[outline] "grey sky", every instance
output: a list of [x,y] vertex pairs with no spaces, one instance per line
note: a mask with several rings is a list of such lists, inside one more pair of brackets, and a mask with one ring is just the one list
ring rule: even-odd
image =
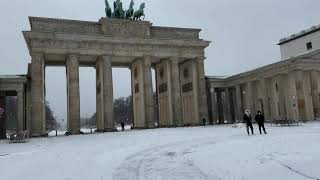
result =
[[[146,19],[158,26],[193,27],[202,29],[201,38],[213,41],[211,45],[206,52],[207,59],[206,64],[206,75],[232,75],[280,60],[280,50],[276,45],[279,39],[314,25],[320,24],[320,0],[196,0],[144,0],[135,0],[136,9],[141,2],[146,2]],[[70,19],[97,21],[104,15],[104,0],[4,0],[0,0],[0,9],[1,24],[0,33],[0,74],[26,74],[27,64],[30,59],[21,31],[30,29],[27,16],[35,16]],[[61,68],[47,68],[47,97],[58,118],[65,118],[66,110],[65,69]],[[84,117],[87,112],[90,116],[95,110],[95,77],[94,70],[89,68],[81,68],[80,74],[81,82],[81,113]],[[130,95],[130,82],[129,71],[114,69],[114,91],[116,97]],[[126,8],[130,0],[123,0]]]

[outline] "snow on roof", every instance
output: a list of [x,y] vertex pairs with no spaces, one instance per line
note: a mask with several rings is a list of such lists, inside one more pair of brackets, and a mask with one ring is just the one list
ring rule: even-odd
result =
[[24,75],[0,75],[0,79],[12,79],[19,78],[23,78],[26,76]]
[[307,35],[315,32],[320,30],[320,25],[316,25],[318,26],[312,26],[311,28],[304,30],[300,31],[299,33],[293,34],[291,36],[284,38],[283,38],[279,40],[279,44],[277,45],[281,45],[291,41]]

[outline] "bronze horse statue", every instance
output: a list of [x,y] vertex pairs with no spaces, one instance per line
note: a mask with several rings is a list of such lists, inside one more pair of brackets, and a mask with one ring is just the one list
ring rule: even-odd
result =
[[122,2],[119,0],[118,0],[114,2],[114,12],[112,14],[112,18],[121,19],[125,19],[125,11],[123,9]]
[[105,9],[106,17],[111,18],[112,14],[112,10],[109,5],[108,0],[105,0],[106,9],[105,7]]
[[139,11],[138,9],[135,13],[134,11],[134,16],[133,20],[141,20],[142,15],[143,17],[143,21],[145,17],[144,11],[145,5],[145,3],[142,3],[140,6]]
[[134,2],[135,1],[131,0],[129,8],[126,12],[126,19],[132,19],[134,12]]
[[135,11],[134,10],[134,0],[131,0],[130,5],[128,10],[124,11],[123,8],[121,0],[115,0],[113,4],[114,11],[112,13],[112,10],[109,4],[108,0],[105,0],[105,4],[106,6],[105,11],[107,19],[108,18],[121,19],[140,20],[143,15],[143,21],[145,17],[144,11],[145,5],[145,3],[142,3],[140,6],[139,10]]

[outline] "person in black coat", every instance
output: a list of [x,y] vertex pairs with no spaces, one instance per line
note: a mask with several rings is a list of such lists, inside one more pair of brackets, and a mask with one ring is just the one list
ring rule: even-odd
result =
[[246,123],[247,131],[248,135],[250,135],[249,128],[251,129],[251,133],[253,136],[254,132],[252,123],[251,119],[252,120],[250,113],[250,110],[246,110],[244,115],[243,118],[244,122]]
[[258,111],[256,116],[255,117],[256,122],[258,123],[260,134],[262,134],[261,127],[266,135],[267,133],[265,129],[264,123],[265,119],[264,116],[261,111]]
[[123,122],[121,122],[121,125],[122,131],[125,131],[125,123]]
[[203,121],[203,125],[205,128],[206,124],[206,119],[204,117],[202,121]]

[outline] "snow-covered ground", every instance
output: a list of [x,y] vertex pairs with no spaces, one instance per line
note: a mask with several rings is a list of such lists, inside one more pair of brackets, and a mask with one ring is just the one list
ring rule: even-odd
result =
[[20,144],[9,144],[5,141],[0,141],[0,180],[15,180],[19,179],[32,180],[105,180],[113,179],[127,180],[142,180],[146,179],[155,180],[192,180],[196,179],[229,180],[299,180],[320,178],[320,123],[308,123],[298,127],[271,127],[267,125],[268,135],[247,136],[245,127],[228,125],[218,126],[164,129],[133,131],[77,136],[67,136],[32,139],[30,143]]

